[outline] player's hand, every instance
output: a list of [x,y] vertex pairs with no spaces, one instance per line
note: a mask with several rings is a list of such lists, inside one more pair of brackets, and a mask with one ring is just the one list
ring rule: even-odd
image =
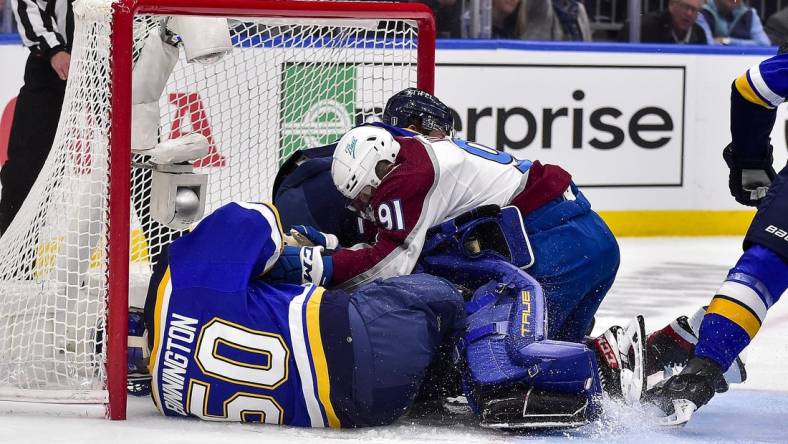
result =
[[268,273],[262,277],[268,281],[274,283],[287,283],[299,285],[309,283],[320,285],[324,285],[330,281],[333,269],[331,256],[322,257],[323,247],[303,247],[285,246],[281,256]]
[[67,80],[69,74],[70,60],[70,54],[65,51],[59,51],[51,57],[50,62],[53,69],[61,80]]
[[728,386],[724,379],[721,369],[717,363],[707,358],[697,356],[692,358],[679,374],[671,377],[645,394],[644,400],[658,407],[666,416],[659,422],[664,425],[682,425],[688,421],[695,410],[708,403],[715,393],[721,393],[728,390]]
[[772,161],[771,156],[760,164],[747,163],[746,165],[736,161],[733,154],[733,147],[730,143],[723,151],[723,156],[730,170],[729,179],[729,188],[732,195],[740,204],[751,206],[758,206],[760,202],[765,196],[771,183],[776,176],[776,173],[772,165]]
[[305,246],[309,246],[309,244],[301,243],[305,237],[312,245],[318,245],[330,250],[338,249],[339,244],[338,239],[335,235],[322,232],[311,226],[305,225],[293,225],[290,230],[290,235],[299,242],[300,245]]

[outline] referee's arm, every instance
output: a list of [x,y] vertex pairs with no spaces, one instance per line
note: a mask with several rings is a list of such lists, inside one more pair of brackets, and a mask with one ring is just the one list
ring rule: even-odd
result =
[[40,2],[45,5],[45,9],[41,9],[35,0],[11,0],[12,7],[17,23],[18,30],[24,44],[32,50],[52,58],[57,52],[69,50],[64,30],[59,30],[57,17],[69,19],[66,15],[71,15],[69,0],[50,0]]

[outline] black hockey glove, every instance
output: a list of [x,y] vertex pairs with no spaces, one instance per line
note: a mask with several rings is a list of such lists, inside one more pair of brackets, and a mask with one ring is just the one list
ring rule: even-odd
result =
[[766,194],[771,183],[777,175],[772,165],[773,161],[771,144],[768,149],[769,156],[761,162],[743,162],[735,159],[733,145],[731,142],[723,151],[723,156],[730,170],[729,177],[729,184],[730,192],[737,202],[749,206],[758,206],[760,202]]
[[671,377],[664,382],[647,393],[645,399],[658,407],[667,415],[674,414],[674,400],[687,400],[695,404],[696,409],[706,404],[717,393],[727,391],[728,385],[724,379],[720,366],[712,360],[702,357],[693,357],[679,374]]

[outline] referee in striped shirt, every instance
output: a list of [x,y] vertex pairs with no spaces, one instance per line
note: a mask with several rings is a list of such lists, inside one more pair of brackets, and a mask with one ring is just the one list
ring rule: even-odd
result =
[[17,23],[18,30],[23,42],[30,50],[25,69],[24,82],[17,98],[8,145],[8,157],[0,172],[0,234],[5,232],[34,183],[48,155],[54,139],[63,102],[67,77],[69,73],[70,55],[74,26],[72,0],[10,0]]

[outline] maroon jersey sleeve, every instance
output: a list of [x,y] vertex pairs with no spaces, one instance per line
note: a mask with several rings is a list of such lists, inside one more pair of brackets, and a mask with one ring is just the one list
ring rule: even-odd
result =
[[519,208],[523,217],[552,200],[557,198],[563,194],[570,185],[572,179],[570,174],[557,165],[547,164],[542,164],[538,161],[534,161],[529,171],[529,175],[525,187],[522,192],[512,199],[512,204]]
[[377,234],[373,244],[365,248],[340,250],[332,256],[333,266],[332,285],[350,284],[355,285],[378,276],[384,266],[396,267],[398,263],[407,269],[405,262],[412,262],[411,269],[418,257],[414,258],[409,254],[408,247],[422,218],[422,211],[436,179],[433,164],[425,148],[419,140],[414,138],[396,138],[401,146],[395,167],[382,181],[371,202],[377,228]]

